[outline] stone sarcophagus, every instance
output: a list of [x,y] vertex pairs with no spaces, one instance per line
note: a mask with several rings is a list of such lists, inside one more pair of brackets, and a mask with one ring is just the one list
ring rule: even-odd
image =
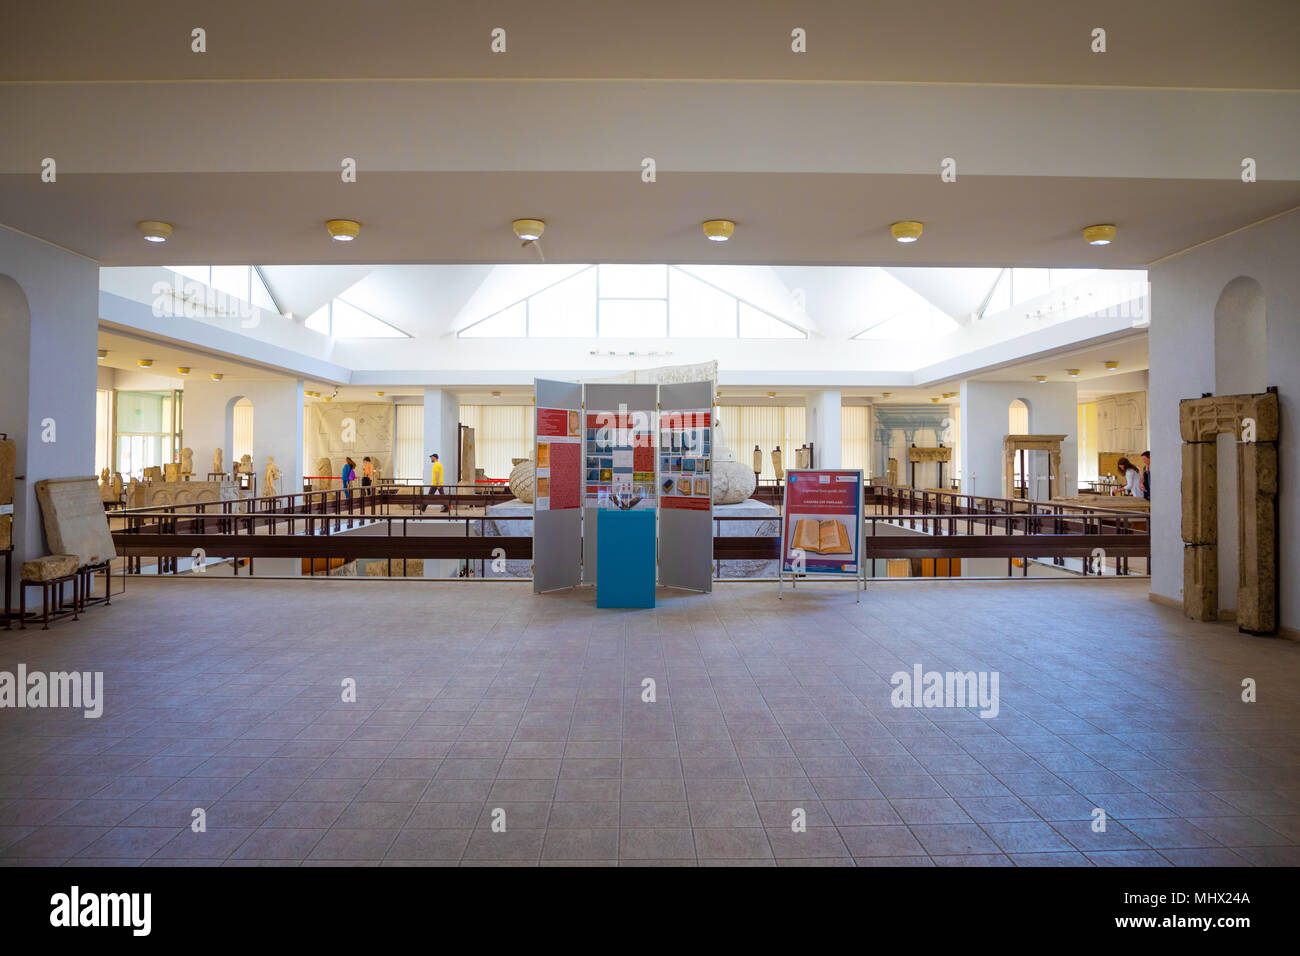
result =
[[241,496],[238,483],[232,480],[155,482],[137,484],[127,506],[133,508],[185,507],[203,504],[208,505],[226,501],[240,500]]
[[1269,635],[1277,631],[1278,472],[1279,402],[1275,390],[1262,393],[1181,400],[1179,418],[1182,446],[1181,528],[1184,545],[1184,613],[1193,620],[1216,620],[1218,616],[1218,465],[1217,436],[1226,433],[1235,437],[1238,484],[1238,514],[1239,578],[1237,586],[1237,624],[1242,632]]

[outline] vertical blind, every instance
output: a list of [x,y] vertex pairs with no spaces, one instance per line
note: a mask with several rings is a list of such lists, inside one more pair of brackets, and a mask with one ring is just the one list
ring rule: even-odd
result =
[[[513,468],[512,458],[533,458],[533,431],[534,409],[532,405],[461,405],[459,411],[460,423],[474,429],[476,467],[482,469],[488,478],[508,478]],[[454,470],[454,461],[450,470]]]
[[841,466],[848,469],[861,469],[866,477],[870,476],[870,461],[869,406],[841,406]]
[[233,430],[231,454],[232,458],[231,465],[240,460],[244,454],[253,455],[254,425],[254,407],[248,399],[242,399],[233,407]]
[[751,464],[755,445],[761,449],[763,461],[762,479],[775,479],[770,453],[779,445],[782,450],[782,465],[787,469],[795,466],[794,450],[805,442],[805,408],[801,406],[764,405],[760,406],[718,406],[718,416],[725,440],[740,461]]
[[420,404],[398,404],[396,408],[396,421],[393,477],[399,480],[410,480],[423,481],[425,456],[423,449],[424,435],[424,406]]

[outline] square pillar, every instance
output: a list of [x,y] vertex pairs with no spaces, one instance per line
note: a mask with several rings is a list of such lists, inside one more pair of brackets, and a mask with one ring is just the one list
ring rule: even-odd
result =
[[455,484],[457,480],[457,451],[459,443],[459,397],[454,393],[441,388],[424,389],[424,483],[431,482],[431,463],[428,456],[436,452],[443,467],[444,483]]
[[842,435],[841,392],[837,389],[828,389],[813,394],[806,400],[807,416],[806,439],[814,444],[814,465],[818,468],[838,468],[842,466]]

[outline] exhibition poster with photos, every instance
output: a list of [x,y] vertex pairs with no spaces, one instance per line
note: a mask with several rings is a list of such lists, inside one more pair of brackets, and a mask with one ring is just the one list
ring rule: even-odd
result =
[[791,470],[786,473],[785,495],[782,519],[782,572],[858,575],[862,533],[863,476],[861,470]]
[[581,507],[582,469],[582,414],[580,409],[569,409],[537,407],[535,418],[535,509],[539,511],[575,509]]
[[711,409],[695,409],[660,413],[659,488],[662,507],[666,509],[695,510],[711,510],[712,459]]
[[633,510],[653,508],[655,504],[655,479],[654,412],[645,410],[629,410],[623,405],[618,411],[599,411],[586,413],[585,454],[585,494],[587,507],[604,507],[611,492],[627,493],[639,485],[643,495]]

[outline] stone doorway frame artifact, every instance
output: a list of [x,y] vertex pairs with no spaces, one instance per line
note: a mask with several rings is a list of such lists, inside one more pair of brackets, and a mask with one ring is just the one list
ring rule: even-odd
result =
[[[1061,443],[1067,436],[1063,434],[1006,434],[1003,440],[1003,494],[1007,499],[1015,498],[1015,461],[1017,454],[1032,451],[1047,451],[1049,455],[1048,486],[1048,500],[1056,497],[1061,465]],[[1029,500],[1027,462],[1022,458],[1021,474],[1024,479],[1025,500]]]
[[1218,585],[1217,436],[1223,432],[1236,436],[1239,573],[1236,614],[1239,632],[1266,636],[1277,632],[1277,539],[1279,403],[1275,387],[1263,393],[1214,396],[1207,393],[1200,398],[1179,401],[1179,425],[1183,441],[1181,481],[1184,613],[1194,621],[1218,620]]

